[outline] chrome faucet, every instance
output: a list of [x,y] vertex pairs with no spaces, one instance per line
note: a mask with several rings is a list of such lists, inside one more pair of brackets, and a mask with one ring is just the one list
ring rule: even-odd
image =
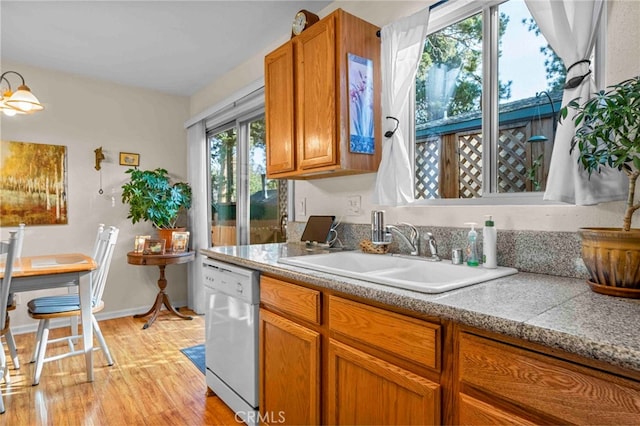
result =
[[440,261],[441,259],[439,256],[435,239],[432,233],[430,232],[425,233],[425,234],[431,255],[431,257],[426,259],[428,260],[435,261]]
[[409,227],[410,231],[409,237],[408,239],[396,225],[389,225],[385,227],[386,231],[390,234],[394,231],[410,248],[410,256],[419,256],[419,233],[416,227],[408,223],[402,222],[398,225],[403,225]]

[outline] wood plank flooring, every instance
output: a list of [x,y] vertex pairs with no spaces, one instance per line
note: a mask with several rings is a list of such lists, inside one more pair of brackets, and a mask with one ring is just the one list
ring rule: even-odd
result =
[[[4,380],[0,386],[7,412],[0,416],[0,425],[238,425],[233,412],[216,396],[206,396],[207,387],[204,374],[179,350],[204,342],[204,317],[195,315],[191,322],[163,312],[149,329],[141,330],[146,320],[129,317],[100,321],[100,325],[115,362],[114,366],[108,367],[101,350],[94,353],[94,382],[87,382],[84,357],[77,356],[46,363],[38,386],[32,386],[34,364],[29,364],[35,333],[15,336],[21,365],[19,370],[15,370],[3,342],[11,373],[11,385],[5,385]],[[52,330],[50,336],[54,338],[68,332],[68,328]],[[49,346],[47,356],[62,350],[66,346]]]

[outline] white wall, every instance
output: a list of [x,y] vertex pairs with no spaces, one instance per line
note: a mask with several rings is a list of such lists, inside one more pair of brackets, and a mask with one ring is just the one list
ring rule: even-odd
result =
[[[105,308],[101,316],[122,316],[146,311],[154,301],[157,290],[158,268],[128,265],[125,254],[133,249],[133,239],[136,234],[154,234],[150,223],[138,223],[134,227],[126,217],[129,208],[120,201],[121,186],[128,178],[124,171],[129,168],[118,164],[118,152],[140,153],[140,167],[146,169],[162,167],[183,180],[186,176],[186,132],[182,125],[188,117],[189,98],[165,95],[147,90],[131,88],[63,73],[3,61],[2,70],[15,70],[23,75],[27,83],[45,106],[45,110],[30,116],[1,117],[0,126],[0,138],[7,140],[62,145],[67,145],[68,181],[68,225],[27,226],[22,255],[33,255],[60,252],[91,252],[98,223],[119,226],[120,232],[104,296]],[[167,267],[168,291],[171,299],[179,306],[184,305],[187,299],[185,264]],[[12,313],[12,328],[18,332],[35,328],[36,322],[26,315],[25,304],[35,293],[22,293],[18,310]],[[102,164],[102,186],[105,195],[99,195],[100,173],[94,169],[94,149],[101,146],[107,158]],[[3,239],[8,237],[9,227],[0,230]]]
[[[588,207],[564,205],[542,206],[537,205],[519,206],[433,206],[386,208],[388,222],[405,221],[424,226],[463,226],[464,222],[473,221],[480,222],[485,214],[492,214],[498,226],[504,229],[558,231],[574,231],[583,226],[621,226],[624,207],[622,201]],[[295,198],[298,203],[304,199],[306,203],[306,217],[296,213],[296,220],[304,222],[309,214],[328,214],[345,215],[347,207],[347,196],[360,194],[362,201],[362,215],[342,217],[344,221],[354,223],[369,223],[370,211],[380,207],[371,203],[372,190],[375,180],[375,174],[362,175],[295,182]],[[640,39],[640,2],[625,0],[608,1],[607,70],[606,80],[609,85],[640,73],[640,45],[636,41]],[[382,26],[400,17],[408,15],[434,2],[431,1],[413,2],[395,1],[339,1],[333,3],[320,13],[321,18],[338,7],[377,25]],[[260,77],[262,73],[263,54],[253,58],[194,96],[191,101],[192,115],[200,111],[203,105],[210,105]],[[273,43],[273,49],[287,39],[283,38]]]

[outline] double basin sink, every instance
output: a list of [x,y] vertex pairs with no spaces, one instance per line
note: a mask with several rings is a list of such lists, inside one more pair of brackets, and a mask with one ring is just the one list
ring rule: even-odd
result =
[[471,267],[464,265],[455,265],[445,260],[437,262],[431,262],[419,257],[414,258],[391,255],[368,254],[356,251],[348,251],[307,255],[282,258],[278,261],[285,264],[386,285],[426,293],[440,293],[514,274],[518,272],[515,268],[500,267],[493,269],[488,269],[481,267]]

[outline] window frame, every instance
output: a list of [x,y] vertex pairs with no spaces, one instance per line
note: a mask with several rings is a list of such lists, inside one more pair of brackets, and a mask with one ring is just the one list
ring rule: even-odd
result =
[[[496,142],[484,144],[484,141],[497,141],[499,126],[498,81],[498,45],[492,42],[497,37],[499,20],[498,6],[510,0],[490,0],[479,2],[472,0],[460,0],[452,2],[446,1],[435,5],[430,15],[427,36],[478,13],[482,13],[483,27],[482,78],[482,127],[483,149],[482,164],[482,196],[475,198],[458,198],[414,199],[412,205],[453,205],[553,205],[562,203],[543,200],[544,191],[511,193],[497,193],[497,181],[498,175]],[[595,82],[598,89],[603,88],[606,72],[606,38],[607,2],[604,2],[597,38],[592,56]],[[410,115],[413,119],[411,125],[410,152],[411,158],[412,176],[415,176],[416,168],[415,83],[410,96]]]

